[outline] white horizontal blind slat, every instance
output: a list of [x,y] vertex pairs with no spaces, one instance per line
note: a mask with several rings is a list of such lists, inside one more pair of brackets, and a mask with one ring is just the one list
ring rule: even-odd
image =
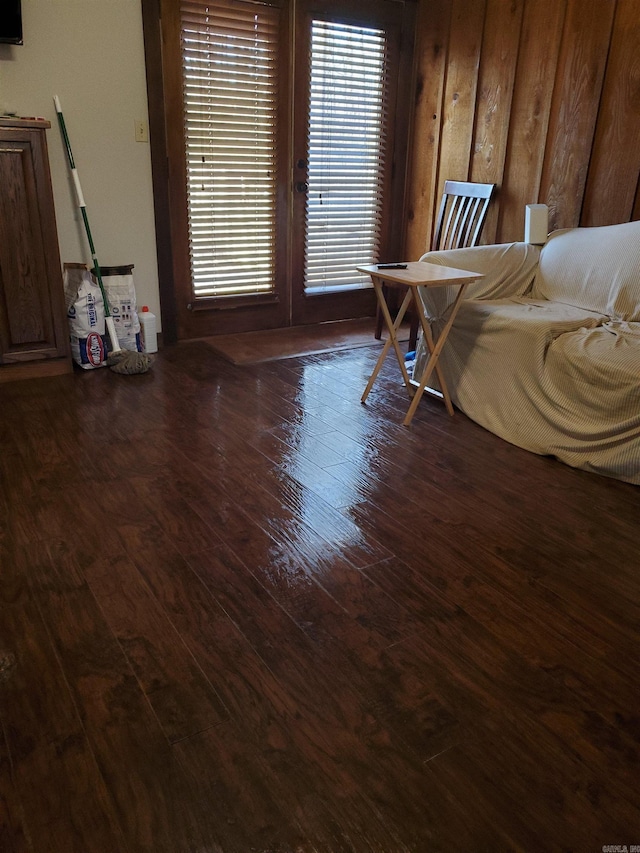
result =
[[201,298],[272,294],[275,287],[275,231],[278,74],[279,10],[269,5],[218,0],[206,3],[181,0],[184,121],[187,169],[188,214],[193,296],[195,301]]
[[318,20],[312,23],[311,78],[309,130],[309,187],[307,203],[306,261],[305,292],[311,293],[370,286],[370,279],[356,271],[356,265],[377,261],[382,213],[382,182],[385,164],[386,124],[386,41],[384,31]]

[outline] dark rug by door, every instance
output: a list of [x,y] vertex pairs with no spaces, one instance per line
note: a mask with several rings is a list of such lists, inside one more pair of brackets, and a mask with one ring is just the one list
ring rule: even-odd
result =
[[[209,337],[203,339],[214,351],[233,364],[244,365],[367,346],[382,347],[387,334],[383,332],[383,341],[374,339],[375,319],[371,317],[279,329]],[[409,327],[402,327],[399,340],[409,340]]]

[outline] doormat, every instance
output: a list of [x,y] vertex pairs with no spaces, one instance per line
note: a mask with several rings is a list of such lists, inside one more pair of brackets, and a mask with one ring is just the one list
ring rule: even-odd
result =
[[[376,340],[374,336],[375,326],[375,318],[370,317],[279,329],[209,337],[202,339],[219,355],[236,365],[246,365],[368,346],[382,347],[387,334],[383,332],[383,341]],[[409,325],[400,329],[399,340],[404,341],[409,339]]]

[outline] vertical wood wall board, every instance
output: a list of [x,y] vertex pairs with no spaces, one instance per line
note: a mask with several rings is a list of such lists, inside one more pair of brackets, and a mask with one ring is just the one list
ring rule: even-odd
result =
[[580,224],[584,226],[610,224],[627,221],[632,217],[637,178],[640,173],[640,0],[618,0],[593,149],[589,166],[584,202]]
[[[416,104],[413,146],[408,186],[406,257],[415,258],[428,246],[445,179],[488,181],[498,185],[481,242],[511,242],[523,239],[525,204],[546,202],[551,208],[550,229],[640,219],[640,0],[479,0],[441,0],[433,6],[428,0],[419,0],[417,75],[420,95]],[[441,122],[438,129],[436,106],[442,100]]]
[[576,227],[579,223],[588,165],[593,142],[615,7],[615,3],[599,0],[569,0],[556,77],[539,199],[550,206],[550,229]]
[[448,50],[451,7],[449,0],[436,0],[430,4],[420,4],[417,32],[423,36],[418,35],[416,63],[416,88],[413,145],[410,154],[407,225],[404,257],[410,260],[417,260],[430,246],[433,223],[433,200],[436,193],[438,160],[442,120],[444,85]]
[[[507,145],[513,89],[522,21],[524,0],[488,0],[486,12],[480,68],[470,177],[474,182],[502,184]],[[498,208],[494,196],[494,203],[490,205],[482,236],[482,243],[493,243],[496,237]]]
[[[509,136],[497,218],[497,234],[501,243],[523,240],[525,205],[539,202],[538,195],[543,164],[553,88],[549,84],[555,77],[561,36],[567,0],[527,0],[525,5],[509,124]],[[543,30],[545,37],[539,38]]]
[[476,103],[477,84],[485,16],[486,0],[453,0],[449,50],[446,76],[439,164],[438,189],[432,205],[437,206],[446,180],[468,180]]

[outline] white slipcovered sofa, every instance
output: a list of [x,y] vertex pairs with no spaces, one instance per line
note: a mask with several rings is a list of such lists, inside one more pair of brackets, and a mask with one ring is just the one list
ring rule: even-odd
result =
[[[538,454],[551,455],[574,467],[640,484],[640,221],[611,226],[571,229],[552,233],[543,248],[517,243],[426,253],[420,260],[485,273],[485,278],[469,286],[439,361],[454,404],[480,425],[518,446]],[[421,289],[421,296],[435,334],[439,333],[456,293],[454,288]],[[419,379],[429,354],[420,340],[413,376]]]

